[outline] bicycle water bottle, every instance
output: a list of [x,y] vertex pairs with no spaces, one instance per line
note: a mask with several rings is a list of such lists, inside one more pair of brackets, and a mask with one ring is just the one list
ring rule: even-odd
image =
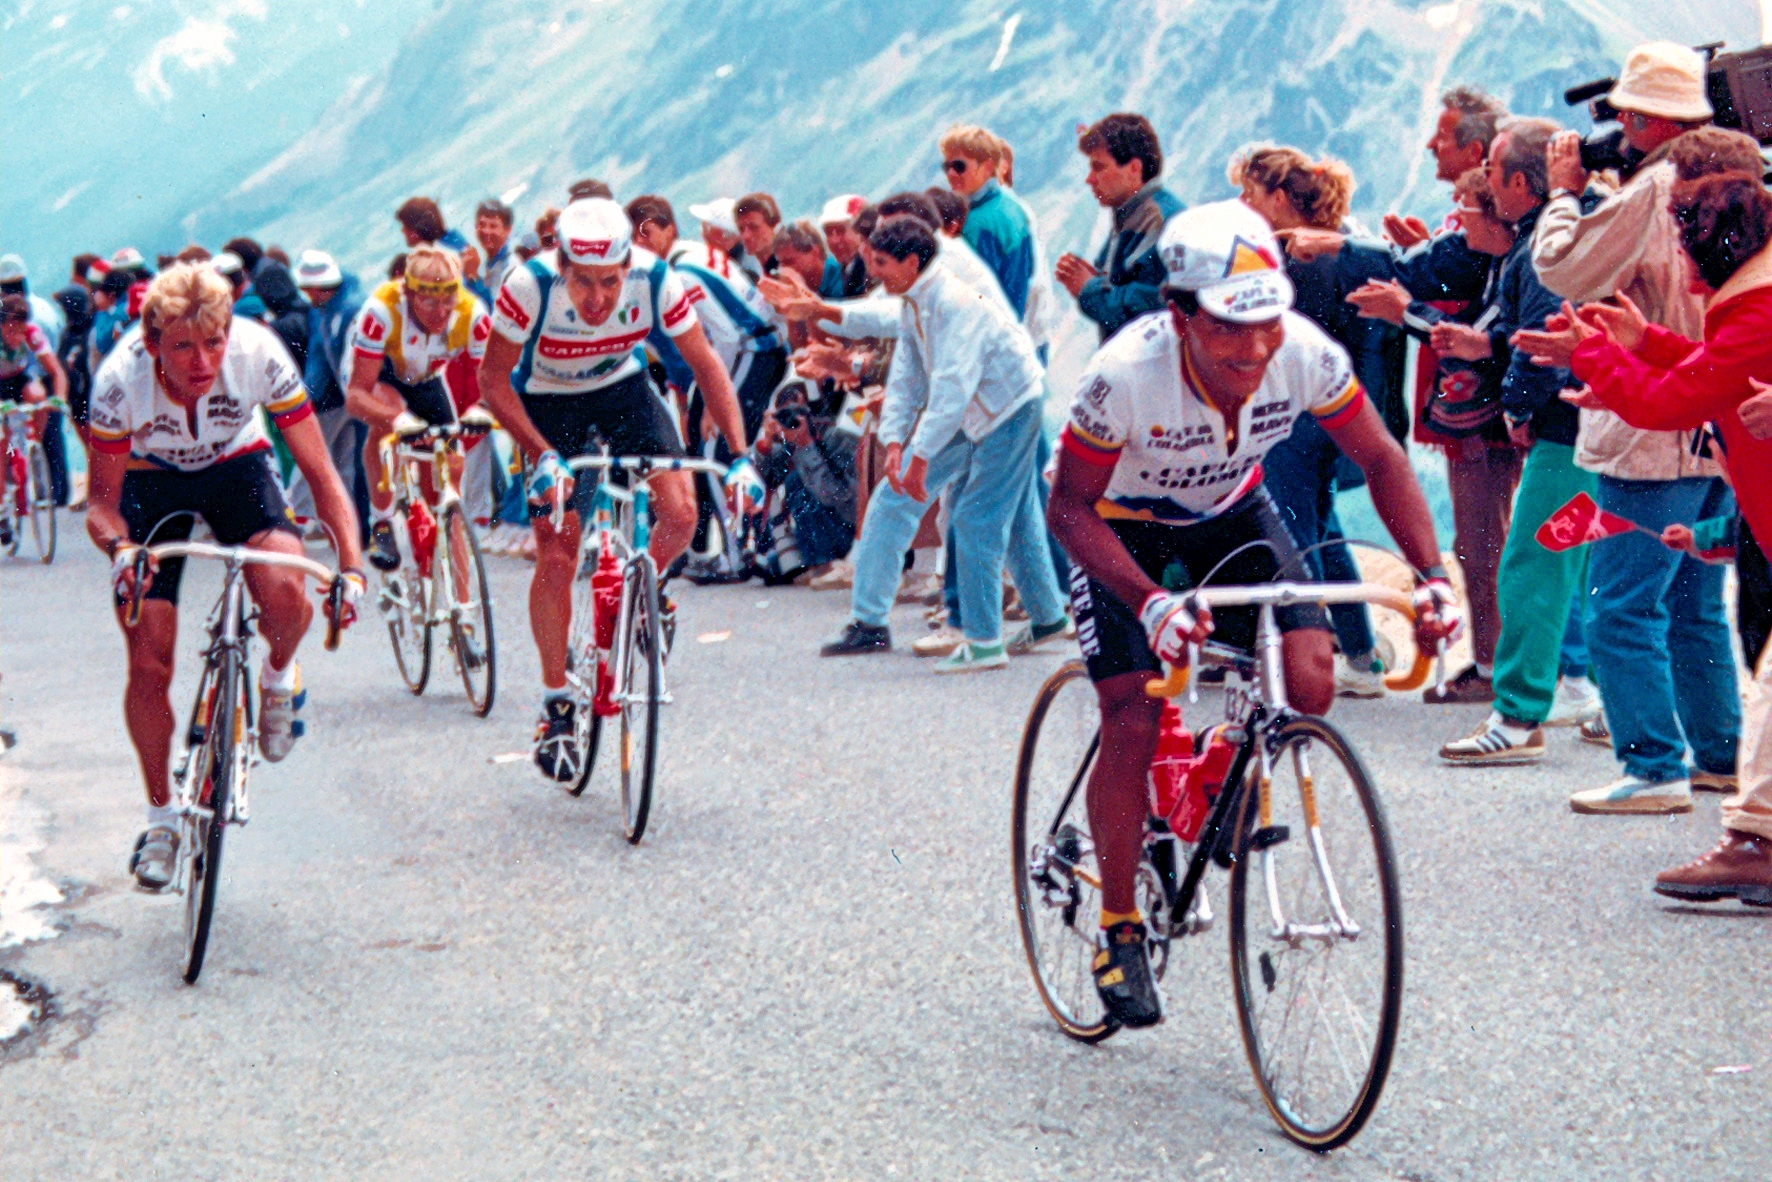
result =
[[597,649],[607,652],[613,648],[618,619],[622,578],[619,564],[612,550],[605,542],[601,547],[591,579],[594,620],[594,642]]
[[1175,833],[1182,841],[1191,843],[1196,840],[1221,789],[1239,747],[1226,736],[1227,726],[1220,724],[1205,733],[1199,754],[1189,761],[1176,810],[1169,815],[1170,823]]
[[421,575],[428,578],[431,574],[438,531],[436,520],[426,503],[421,499],[415,499],[408,508],[408,532],[412,548],[414,561]]
[[1169,818],[1178,808],[1194,759],[1193,735],[1185,728],[1181,711],[1172,699],[1164,702],[1160,719],[1157,749],[1151,763],[1149,773],[1154,815],[1160,818]]

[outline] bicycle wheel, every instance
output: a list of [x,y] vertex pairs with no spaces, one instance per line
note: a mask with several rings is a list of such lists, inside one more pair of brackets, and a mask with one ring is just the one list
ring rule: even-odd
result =
[[1309,1148],[1323,1152],[1350,1141],[1373,1112],[1385,1083],[1397,1035],[1403,982],[1403,920],[1399,885],[1385,816],[1367,774],[1345,737],[1321,718],[1301,717],[1288,721],[1270,741],[1272,779],[1261,810],[1258,792],[1247,792],[1230,892],[1230,942],[1234,990],[1246,1053],[1267,1106],[1288,1137]]
[[1017,763],[1012,820],[1012,856],[1016,904],[1027,961],[1042,1003],[1067,1036],[1088,1043],[1100,1042],[1120,1029],[1107,1013],[1095,988],[1092,969],[1100,909],[1099,878],[1085,801],[1086,784],[1099,750],[1099,706],[1082,662],[1072,660],[1055,671],[1040,688],[1026,722]]
[[421,696],[427,686],[431,665],[430,581],[421,575],[413,558],[413,550],[399,513],[393,518],[403,560],[399,570],[381,573],[378,604],[388,628],[399,672],[412,694]]
[[57,530],[53,485],[46,454],[40,442],[33,440],[27,444],[27,497],[33,535],[41,563],[48,564],[53,561],[56,546]]
[[662,639],[659,596],[655,571],[649,557],[642,555],[629,562],[625,577],[625,617],[628,629],[622,667],[617,673],[617,690],[621,711],[621,782],[626,840],[637,845],[645,831],[652,802],[657,748],[657,726],[661,687]]
[[210,717],[205,728],[202,772],[198,780],[202,790],[197,804],[204,810],[187,816],[183,829],[190,869],[186,889],[185,962],[182,976],[187,984],[194,984],[202,969],[212,925],[219,882],[223,837],[236,767],[236,753],[241,736],[235,732],[243,713],[239,696],[245,690],[237,655],[224,655]]
[[[449,642],[468,697],[478,717],[488,716],[496,693],[496,657],[489,585],[477,537],[460,505],[454,505],[446,512],[439,547],[439,593],[448,595],[453,604]],[[465,580],[468,594],[457,601],[457,582],[462,576],[455,569],[461,553],[466,554]],[[442,563],[446,553],[448,570],[446,578]]]
[[575,742],[580,758],[579,774],[568,788],[569,795],[581,796],[589,784],[599,747],[603,719],[595,714],[592,705],[598,671],[594,632],[594,602],[589,578],[582,575],[575,579],[574,603],[568,648],[569,686],[572,690],[575,706]]

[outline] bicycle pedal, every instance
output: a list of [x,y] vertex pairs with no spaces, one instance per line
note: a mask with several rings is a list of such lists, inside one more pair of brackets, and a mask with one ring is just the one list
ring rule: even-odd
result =
[[1283,843],[1289,840],[1290,834],[1289,827],[1285,825],[1276,825],[1259,829],[1251,836],[1250,847],[1255,850],[1264,850]]

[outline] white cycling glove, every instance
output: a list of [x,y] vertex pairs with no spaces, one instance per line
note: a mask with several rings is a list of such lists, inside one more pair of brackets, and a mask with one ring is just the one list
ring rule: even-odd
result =
[[575,480],[571,470],[564,462],[557,451],[550,449],[539,456],[530,474],[527,489],[527,496],[530,504],[541,509],[551,509],[551,500],[558,488],[561,499],[570,498]]
[[1199,623],[1186,596],[1159,590],[1147,597],[1139,613],[1140,622],[1145,631],[1150,649],[1161,660],[1173,666],[1186,663],[1188,646],[1194,642],[1193,634]]
[[748,457],[741,456],[732,463],[724,480],[724,485],[730,495],[735,493],[736,506],[741,512],[752,511],[761,508],[766,494],[766,489],[755,467]]
[[1441,574],[1430,573],[1429,577],[1417,586],[1412,596],[1412,603],[1418,615],[1430,608],[1447,629],[1444,641],[1448,646],[1461,636],[1464,624],[1463,612],[1455,591],[1448,578]]

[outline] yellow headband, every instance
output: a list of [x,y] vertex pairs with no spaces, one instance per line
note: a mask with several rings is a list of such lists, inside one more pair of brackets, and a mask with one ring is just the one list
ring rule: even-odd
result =
[[409,292],[420,295],[444,297],[455,297],[460,291],[460,280],[436,281],[424,281],[409,274],[404,277],[405,285]]

